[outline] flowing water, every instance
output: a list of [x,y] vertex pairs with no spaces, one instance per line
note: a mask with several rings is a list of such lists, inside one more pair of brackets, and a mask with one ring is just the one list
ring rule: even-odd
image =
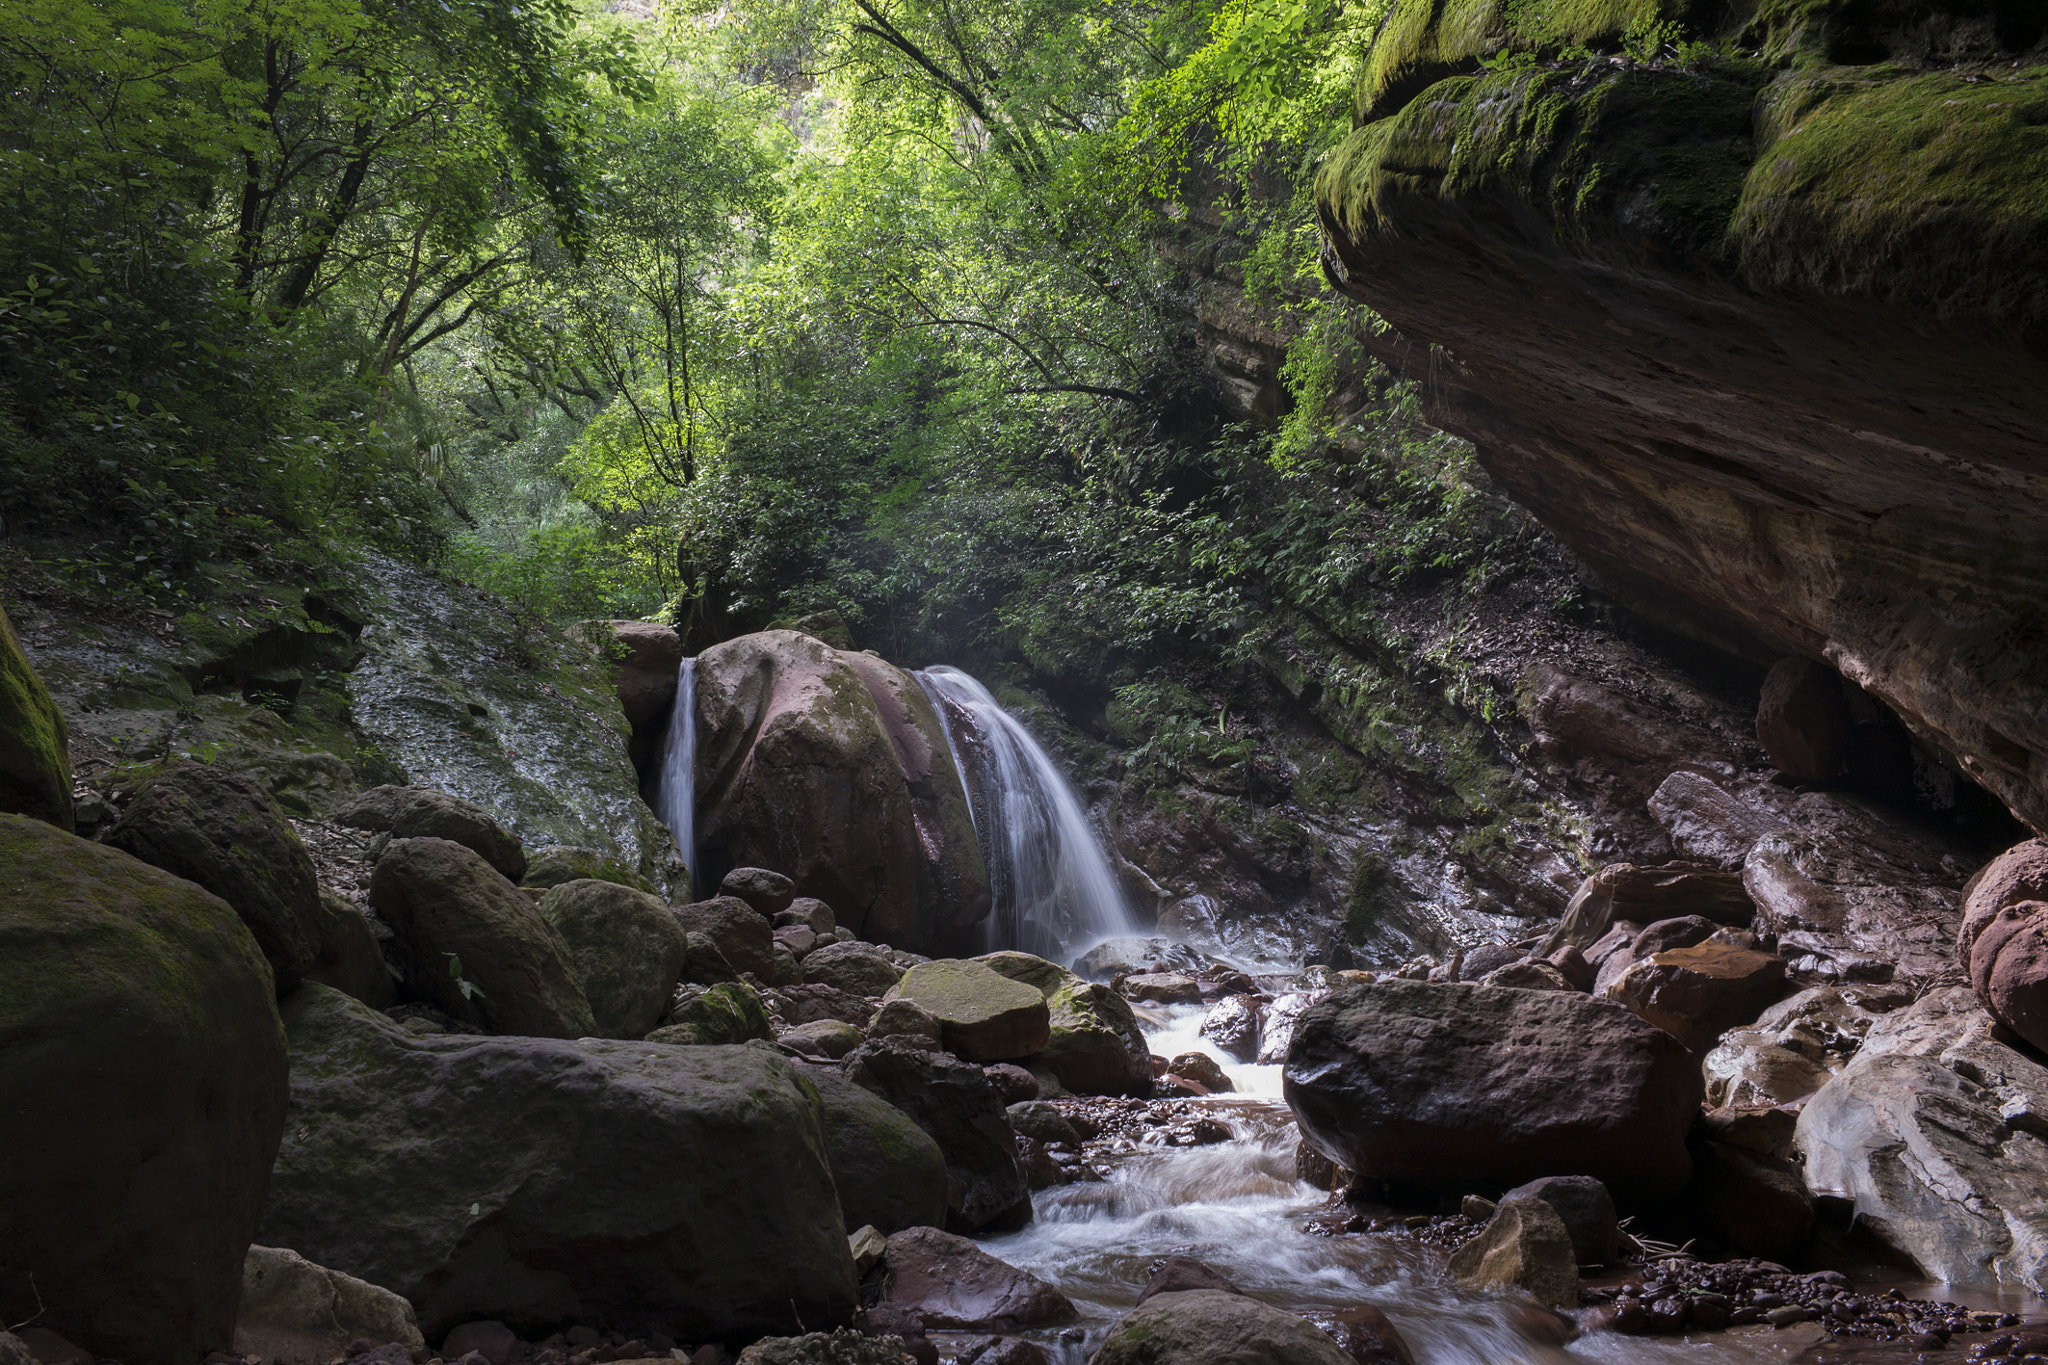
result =
[[915,675],[940,716],[963,781],[990,878],[992,903],[988,949],[1018,949],[1066,963],[1104,938],[1142,932],[1125,903],[1113,871],[1075,793],[1048,754],[1017,719],[1004,710],[982,684],[957,668],[936,665]]
[[695,695],[696,658],[685,658],[680,663],[677,693],[664,739],[656,788],[656,813],[671,833],[694,882],[697,869],[694,826],[695,804],[695,765],[697,741]]
[[1191,1148],[1125,1143],[1105,1181],[1046,1189],[1034,1198],[1036,1218],[1027,1229],[984,1241],[988,1252],[1049,1280],[1074,1300],[1083,1317],[1077,1327],[1031,1334],[1060,1365],[1084,1365],[1116,1320],[1130,1310],[1156,1262],[1171,1254],[1189,1254],[1219,1269],[1252,1297],[1304,1314],[1370,1304],[1384,1311],[1402,1332],[1420,1365],[1555,1365],[1578,1361],[1631,1365],[1722,1365],[1793,1360],[1808,1343],[1806,1336],[1751,1330],[1654,1340],[1598,1332],[1561,1348],[1526,1335],[1513,1300],[1456,1289],[1443,1276],[1443,1254],[1404,1236],[1317,1236],[1305,1230],[1312,1216],[1327,1212],[1327,1193],[1294,1177],[1296,1129],[1279,1095],[1279,1066],[1247,1066],[1217,1052],[1198,1036],[1201,1007],[1140,1008],[1141,1020],[1155,1054],[1205,1051],[1220,1061],[1241,1093],[1194,1102],[1233,1130],[1231,1140]]

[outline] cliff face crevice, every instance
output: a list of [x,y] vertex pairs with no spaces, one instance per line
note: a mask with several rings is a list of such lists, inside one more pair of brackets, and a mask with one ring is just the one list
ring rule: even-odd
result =
[[[2019,15],[1855,25],[1835,11],[1759,12],[1719,34],[1667,24],[1649,61],[1642,15],[1597,16],[1561,37],[1517,12],[1404,0],[1382,35],[1361,96],[1361,122],[1317,185],[1331,279],[1397,329],[1368,343],[1423,381],[1432,421],[1474,442],[1488,471],[1636,607],[1681,628],[1826,660],[1882,701],[2037,829],[2048,828],[2048,200],[2048,88],[2038,25]],[[1887,61],[1837,66],[1860,42]],[[1719,40],[1727,60],[1686,44]]]

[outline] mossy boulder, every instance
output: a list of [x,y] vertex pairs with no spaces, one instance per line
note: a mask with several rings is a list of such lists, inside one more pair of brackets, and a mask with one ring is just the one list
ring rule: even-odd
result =
[[1303,1317],[1218,1288],[1157,1293],[1116,1324],[1093,1359],[1093,1365],[1354,1365],[1353,1359],[1326,1333]]
[[941,1021],[943,1047],[965,1060],[983,1062],[1016,1060],[1043,1050],[1049,1038],[1050,1014],[1044,997],[1035,988],[1002,976],[977,961],[938,960],[911,966],[890,992],[890,998],[911,1000]]
[[719,956],[736,973],[750,973],[764,983],[777,983],[778,973],[772,921],[735,896],[720,896],[682,906],[673,912],[684,929],[693,937],[701,935],[714,945]]
[[396,980],[384,958],[382,948],[368,914],[330,889],[322,888],[320,898],[323,919],[320,935],[320,950],[304,977],[336,989],[377,1009],[383,1009],[396,1002]]
[[854,1308],[854,1273],[827,1159],[817,1093],[788,1062],[757,1046],[676,1048],[638,1042],[417,1036],[336,992],[309,984],[285,1005],[292,1051],[289,1137],[279,1152],[261,1238],[407,1297],[430,1341],[460,1322],[493,1318],[523,1332],[550,1331],[565,1321],[701,1342],[845,1321]]
[[886,1235],[906,1228],[941,1224],[946,1215],[947,1179],[945,1157],[934,1140],[902,1111],[847,1079],[835,1068],[807,1066],[804,1073],[820,1095],[827,1153],[845,1226],[852,1229],[871,1225]]
[[699,654],[697,675],[700,884],[708,885],[735,867],[776,868],[792,878],[795,895],[820,899],[832,907],[839,923],[863,937],[922,952],[959,936],[986,915],[987,879],[961,783],[936,715],[911,676],[869,655],[842,652],[797,631],[772,630],[720,643]]
[[1149,1095],[1151,1087],[1150,1048],[1128,1002],[1108,985],[1088,981],[1044,959],[1017,951],[1004,951],[976,959],[997,973],[1041,992],[1049,1012],[1048,1040],[1041,1051],[1027,1060],[1030,1067],[1051,1071],[1066,1090],[1083,1095]]
[[447,840],[470,848],[506,878],[517,882],[527,873],[528,859],[520,840],[483,809],[448,792],[422,787],[384,785],[365,791],[334,814],[334,823],[389,834],[395,839],[432,838]]
[[647,1035],[647,1041],[672,1045],[730,1045],[772,1037],[771,1026],[759,995],[744,983],[727,981],[689,995],[668,1015],[668,1022]]
[[854,995],[879,998],[892,990],[903,975],[903,969],[878,947],[855,940],[842,940],[813,950],[803,959],[802,966],[805,982],[824,984]]
[[526,871],[519,883],[525,887],[546,890],[576,880],[596,880],[610,882],[650,894],[656,894],[656,888],[650,880],[628,866],[615,854],[600,849],[556,845],[536,850],[530,856]]
[[66,721],[27,659],[4,609],[0,609],[0,811],[42,818],[68,833],[73,831],[72,773]]
[[141,1365],[190,1365],[230,1345],[245,1255],[256,1228],[286,1112],[286,1054],[270,969],[245,923],[224,901],[179,877],[31,818],[0,813],[0,1094],[0,1320],[45,1327],[97,1354]]
[[596,1023],[572,964],[568,945],[531,900],[468,847],[442,838],[393,840],[372,870],[369,903],[394,930],[393,955],[402,974],[406,999],[432,1005],[456,1019],[495,1033],[571,1038],[595,1035]]
[[589,879],[561,883],[539,901],[538,913],[560,936],[602,1037],[640,1039],[661,1021],[686,963],[687,935],[668,906],[651,894],[609,881]]
[[145,782],[104,838],[105,843],[208,889],[234,907],[253,933],[275,975],[279,994],[290,993],[318,960],[330,927],[311,858],[277,802],[255,777],[188,760]]

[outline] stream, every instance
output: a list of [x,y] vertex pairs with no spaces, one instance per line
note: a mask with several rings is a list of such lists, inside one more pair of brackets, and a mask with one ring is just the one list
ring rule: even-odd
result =
[[[1153,1146],[1125,1140],[1105,1181],[1053,1187],[1034,1196],[1035,1221],[1022,1231],[984,1240],[984,1249],[1055,1284],[1082,1314],[1079,1325],[1028,1334],[1060,1365],[1085,1365],[1112,1325],[1132,1307],[1158,1260],[1173,1254],[1192,1255],[1221,1271],[1249,1296],[1306,1315],[1369,1303],[1386,1313],[1406,1339],[1419,1365],[1548,1365],[1572,1360],[1659,1365],[1791,1361],[1816,1343],[1814,1329],[1776,1332],[1761,1326],[1659,1339],[1593,1332],[1561,1348],[1523,1334],[1517,1301],[1454,1288],[1443,1275],[1444,1254],[1407,1237],[1375,1235],[1318,1236],[1305,1229],[1313,1215],[1328,1212],[1327,1193],[1294,1178],[1295,1126],[1281,1097],[1280,1066],[1244,1065],[1212,1049],[1198,1035],[1202,1007],[1138,1008],[1153,1052],[1170,1057],[1198,1049],[1217,1059],[1241,1093],[1186,1102],[1229,1126],[1233,1138],[1199,1147]],[[1957,1298],[1946,1286],[1902,1285],[1911,1294]],[[1926,1359],[1963,1359],[1967,1340]],[[1893,1349],[1864,1359],[1913,1360]]]

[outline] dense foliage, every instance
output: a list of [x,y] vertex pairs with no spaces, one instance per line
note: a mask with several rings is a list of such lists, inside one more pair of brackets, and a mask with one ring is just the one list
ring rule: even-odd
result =
[[[13,525],[70,532],[77,561],[109,584],[174,594],[192,563],[292,539],[379,543],[453,562],[546,616],[665,614],[700,644],[789,619],[905,659],[1017,660],[1041,676],[1119,689],[1118,715],[1199,715],[1188,679],[1226,675],[1260,645],[1280,609],[1369,640],[1374,587],[1436,579],[1484,580],[1501,545],[1465,482],[1462,450],[1421,426],[1403,389],[1364,364],[1356,336],[1372,322],[1321,289],[1306,184],[1341,130],[1379,0],[768,0],[620,15],[566,0],[117,0],[25,0],[0,19],[0,60],[9,93],[0,148],[0,509]],[[1197,336],[1198,291],[1241,274],[1248,307],[1291,336],[1284,400],[1251,422],[1223,408]]]

